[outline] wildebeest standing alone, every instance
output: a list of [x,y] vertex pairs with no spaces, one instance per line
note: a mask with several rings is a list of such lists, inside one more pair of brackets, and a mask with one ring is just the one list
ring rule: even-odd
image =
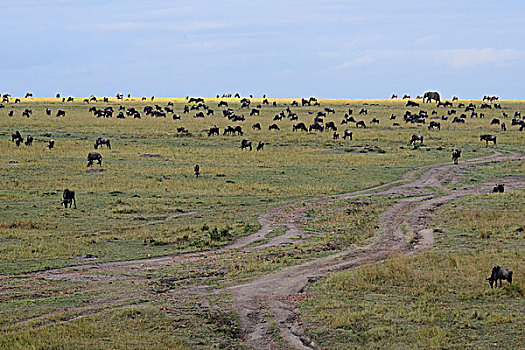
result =
[[63,199],[61,204],[63,204],[66,209],[68,207],[68,203],[70,208],[72,207],[72,203],[74,203],[74,208],[77,209],[75,197],[75,193],[74,191],[69,189],[65,189],[63,193]]
[[93,165],[94,160],[98,161],[98,164],[101,165],[102,161],[102,155],[96,152],[90,152],[87,157],[88,163],[87,165],[88,167]]
[[93,148],[98,149],[98,147],[104,144],[106,145],[108,149],[111,149],[110,141],[109,139],[98,137]]
[[33,141],[33,137],[30,135],[29,136],[28,134],[27,139],[25,143],[26,146],[31,146]]
[[496,145],[496,141],[497,137],[493,135],[487,134],[485,134],[480,136],[480,141],[486,141],[486,145],[488,146],[488,142],[490,141],[493,142],[494,145]]
[[47,146],[49,149],[50,151],[53,147],[54,148],[55,141],[53,140],[55,139],[50,139],[52,140],[48,141],[48,145]]
[[420,145],[423,144],[423,136],[419,134],[413,134],[411,138],[410,143],[411,145],[415,143],[415,142],[419,142]]
[[250,151],[252,150],[252,142],[249,140],[243,139],[241,142],[241,147],[240,145],[241,150],[245,150],[244,149],[249,147]]
[[264,146],[264,142],[263,141],[259,141],[256,149],[258,151],[263,150]]
[[455,149],[452,153],[452,159],[454,164],[458,164],[458,159],[460,158],[461,154],[461,150],[457,149]]
[[506,280],[511,284],[512,284],[512,280],[513,272],[506,268],[498,266],[494,266],[492,270],[491,275],[487,280],[488,280],[491,287],[492,289],[495,282],[496,288],[497,286],[498,279],[500,282],[500,288],[502,285],[502,280]]
[[194,167],[194,173],[197,178],[199,177],[200,173],[200,167],[197,163]]

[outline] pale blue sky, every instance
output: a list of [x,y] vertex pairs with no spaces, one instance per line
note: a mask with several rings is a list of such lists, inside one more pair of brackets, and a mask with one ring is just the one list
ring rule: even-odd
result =
[[504,99],[525,98],[522,86],[525,76],[525,2],[516,0],[368,1],[317,0],[289,1],[228,1],[40,0],[0,1],[0,15],[2,34],[0,49],[0,92],[20,95],[30,90],[37,96],[53,96],[56,92],[76,96],[112,96],[119,92],[136,95],[175,96],[213,96],[227,92],[259,96],[264,93],[271,97],[378,98],[390,97],[391,93],[416,95],[427,90],[438,90],[446,98],[456,95],[462,98],[480,98],[485,94],[498,95]]

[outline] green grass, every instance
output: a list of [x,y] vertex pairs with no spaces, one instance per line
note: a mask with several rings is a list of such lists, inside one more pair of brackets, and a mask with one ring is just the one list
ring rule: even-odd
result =
[[[310,124],[315,114],[326,106],[334,106],[337,112],[324,120],[339,123],[350,107],[357,120],[381,119],[380,125],[358,130],[353,123],[338,129],[341,135],[346,127],[354,132],[354,141],[332,140],[332,132],[314,133],[292,132],[293,120],[278,121],[280,133],[267,130],[274,116],[287,107],[292,99],[279,99],[277,107],[262,107],[261,116],[247,117],[247,122],[233,123],[222,117],[216,99],[205,99],[216,115],[203,119],[182,113],[184,99],[163,99],[152,102],[110,100],[116,111],[120,103],[142,110],[145,105],[173,103],[180,120],[146,117],[139,120],[97,119],[87,110],[92,104],[100,108],[109,104],[59,103],[54,99],[23,99],[21,103],[0,109],[0,136],[5,142],[0,158],[0,289],[0,348],[204,348],[219,347],[244,348],[229,295],[199,297],[171,291],[195,285],[219,288],[336,252],[350,245],[362,244],[376,233],[379,214],[397,198],[365,200],[340,200],[312,206],[302,227],[316,233],[301,241],[251,252],[221,251],[217,249],[260,228],[256,217],[271,209],[306,198],[333,195],[364,189],[399,179],[405,172],[421,165],[451,162],[451,149],[461,147],[462,161],[502,151],[524,151],[525,135],[508,123],[507,133],[489,124],[492,117],[500,117],[501,111],[487,111],[485,119],[468,119],[464,126],[444,121],[440,132],[403,122],[404,102],[385,100],[321,100],[321,107],[292,107],[304,124]],[[442,209],[442,220],[435,223],[448,236],[437,235],[435,251],[411,258],[397,258],[385,264],[359,269],[367,272],[365,280],[356,272],[329,277],[330,289],[318,284],[318,298],[303,308],[314,326],[311,334],[328,347],[385,347],[389,342],[400,347],[461,347],[463,337],[483,348],[482,332],[495,333],[510,323],[524,325],[511,298],[522,302],[521,284],[493,292],[477,280],[489,272],[492,260],[511,265],[518,277],[523,273],[513,264],[523,258],[523,227],[519,222],[523,199],[522,192],[509,192],[497,197],[490,195],[456,201]],[[124,269],[111,272],[92,270],[98,281],[43,280],[30,272],[91,262],[82,256],[93,254],[97,262],[134,259],[180,253],[214,251],[206,261],[194,260],[157,269]],[[488,178],[523,174],[524,161],[481,165],[450,181],[448,187],[472,186]],[[101,136],[111,139],[112,149],[100,148],[103,172],[86,172],[87,153],[93,151],[94,140]],[[202,131],[215,124],[222,130],[227,125],[242,125],[245,135],[209,137]],[[64,188],[75,189],[78,209],[65,209],[59,205]],[[450,267],[452,260],[472,274],[466,282],[440,271]],[[32,147],[15,147],[10,134],[16,130],[36,138]],[[243,138],[267,143],[263,152],[239,150]],[[111,303],[120,306],[62,322],[86,306],[95,310]],[[486,147],[478,138],[481,133],[497,133],[499,145]],[[523,108],[523,101],[501,101],[509,115]],[[424,146],[414,148],[407,143],[413,133],[425,135]],[[227,100],[237,113],[250,114],[234,99]],[[514,327],[507,327],[504,336],[522,335]],[[34,110],[31,119],[20,116],[25,107]],[[67,117],[54,117],[57,108],[66,109]],[[179,125],[188,128],[190,135],[177,135]],[[400,127],[391,126],[390,114],[395,113]],[[268,240],[285,232],[278,228],[264,239]],[[201,177],[194,178],[193,165],[201,166]],[[503,335],[489,338],[504,347]],[[57,142],[51,151],[45,147],[51,137]],[[250,126],[259,121],[264,129],[256,132]],[[487,299],[495,303],[488,311],[482,308]],[[368,109],[368,116],[355,115],[363,106]],[[441,311],[441,300],[455,306]],[[464,332],[451,326],[456,317]],[[112,285],[105,281],[103,275],[112,274]],[[49,117],[44,112],[48,106],[55,112]],[[405,273],[415,268],[420,270],[415,276]],[[343,282],[346,278],[358,278],[357,283]],[[410,110],[433,110],[429,105]],[[116,278],[122,275],[134,277],[128,280]],[[509,303],[496,302],[500,295]],[[405,302],[413,307],[403,312]],[[37,317],[26,324],[16,323]],[[468,333],[474,325],[479,331]],[[438,290],[444,299],[435,298]],[[6,115],[14,109],[15,117]],[[263,102],[254,98],[253,105]]]

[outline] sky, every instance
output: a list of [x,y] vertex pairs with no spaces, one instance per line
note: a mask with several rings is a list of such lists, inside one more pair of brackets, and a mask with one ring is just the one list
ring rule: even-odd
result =
[[525,99],[522,86],[525,79],[525,0],[512,0],[370,1],[338,0],[245,1],[233,0],[214,1],[56,0],[0,0],[0,20],[2,31],[0,46],[0,92],[19,96],[31,91],[37,97],[49,97],[59,93],[65,96],[113,96],[118,92],[135,96],[179,97],[192,96],[213,97],[218,94],[239,92],[243,96],[293,97],[348,98],[388,98],[394,93],[416,95],[428,91],[439,91],[444,98],[455,96],[478,99],[485,95],[498,95],[502,99]]

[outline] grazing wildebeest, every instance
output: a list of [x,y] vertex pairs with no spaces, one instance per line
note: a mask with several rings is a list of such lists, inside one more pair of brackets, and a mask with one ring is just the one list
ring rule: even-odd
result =
[[326,130],[330,130],[337,131],[337,128],[334,122],[332,121],[330,121],[325,124],[325,126]]
[[33,97],[33,94],[29,92],[25,94],[25,98],[32,97]]
[[502,112],[502,114],[504,118],[508,118],[508,113],[504,112]]
[[188,129],[187,129],[183,127],[178,127],[177,130],[178,133],[183,133],[187,134],[188,133]]
[[424,144],[423,143],[423,136],[419,134],[413,134],[410,141],[410,145],[415,144],[415,142],[419,142],[420,145]]
[[338,132],[334,131],[333,135],[333,139],[335,140],[339,139],[339,135],[340,136]]
[[335,114],[335,109],[333,108],[326,107],[325,106],[324,111],[326,111],[327,114],[331,114],[329,113]]
[[31,116],[32,112],[33,111],[29,109],[25,109],[25,110],[22,114],[22,116],[26,116],[28,118]]
[[364,128],[366,128],[366,125],[364,121],[357,121],[356,124],[356,128],[359,128],[360,126]]
[[194,173],[197,178],[199,177],[200,173],[200,167],[197,163],[194,167]]
[[74,102],[74,98],[70,96],[70,97],[67,98],[67,102]]
[[392,94],[391,99],[397,99],[398,98],[397,94]]
[[264,142],[263,141],[259,141],[256,149],[258,151],[263,150],[264,146]]
[[19,131],[16,131],[12,133],[12,142],[16,142],[14,141],[18,139],[24,140],[23,139]]
[[420,106],[419,103],[409,100],[410,101],[407,101],[406,107],[418,107]]
[[260,115],[260,111],[258,109],[252,108],[251,113],[250,111],[250,116],[259,115]]
[[297,130],[308,131],[306,125],[304,123],[300,122],[301,123],[297,123],[293,125],[292,130],[294,133]]
[[498,125],[500,124],[500,120],[496,118],[493,118],[490,124],[491,125],[497,124]]
[[50,108],[46,108],[46,113],[48,116],[51,115],[52,111]]
[[52,139],[48,141],[48,145],[47,146],[49,149],[50,151],[53,147],[54,149],[54,143],[55,143],[54,139]]
[[502,131],[506,131],[506,124],[505,123],[501,123],[501,127]]
[[410,95],[406,94],[403,96],[403,99],[410,99]]
[[520,118],[521,117],[521,113],[522,112],[516,111],[514,115],[515,118]]
[[497,139],[495,135],[485,134],[484,135],[480,135],[480,141],[486,141],[486,145],[488,146],[488,142],[490,141],[493,142],[494,145],[496,145],[496,139]]
[[212,109],[207,109],[206,114],[206,115],[210,116],[208,115],[214,115],[214,110]]
[[308,130],[309,132],[313,130],[314,130],[322,132],[324,131],[324,125],[320,123],[311,123]]
[[396,115],[393,113],[392,112],[390,119],[391,120],[395,120],[396,119]]
[[62,116],[66,116],[66,112],[63,110],[58,110],[56,116],[58,117]]
[[223,107],[221,106],[225,106],[228,107],[228,103],[225,101],[220,101],[218,105],[218,108]]
[[376,123],[379,124],[379,122],[380,122],[378,118],[373,118],[370,122],[370,124]]
[[437,101],[435,102],[440,102],[440,94],[437,92],[425,92],[423,97],[423,101],[424,103],[426,102],[430,103],[433,100]]
[[261,126],[260,123],[256,123],[252,125],[252,129],[257,130],[261,130]]
[[28,135],[25,143],[26,146],[31,146],[33,141],[33,137],[30,135]]
[[102,161],[102,155],[96,152],[90,152],[87,157],[88,163],[87,165],[88,167],[93,165],[94,160],[98,161],[98,164],[101,165]]
[[461,154],[461,150],[459,149],[455,149],[454,151],[453,149],[452,155],[452,159],[454,164],[458,164],[458,159],[460,158]]
[[457,101],[460,99],[456,96],[453,96],[452,101]]
[[438,128],[436,129],[440,130],[440,123],[435,121],[430,121],[428,128],[428,130],[430,130],[434,128]]
[[18,98],[16,98],[14,103],[16,104],[17,103],[21,103],[21,100]]
[[234,127],[233,126],[232,133],[233,134],[235,134],[236,133],[241,136],[243,135],[242,127],[238,125]]
[[367,115],[367,110],[364,108],[362,108],[359,113],[359,115],[363,114]]
[[241,147],[240,145],[241,150],[245,150],[244,149],[249,147],[250,151],[252,150],[252,142],[249,140],[243,139],[241,142]]
[[492,192],[495,193],[504,193],[504,184],[498,184],[493,188]]
[[110,140],[105,138],[99,137],[96,141],[93,148],[98,149],[98,147],[102,145],[106,145],[108,149],[111,149]]
[[506,268],[498,266],[494,266],[491,273],[491,276],[485,280],[488,280],[491,287],[492,289],[493,287],[494,283],[497,288],[497,283],[499,279],[500,285],[501,288],[502,284],[502,280],[506,280],[511,284],[512,284],[512,280],[513,272],[510,270]]
[[271,124],[269,127],[269,130],[275,130],[279,131],[280,129],[278,125],[274,123],[275,124]]
[[348,129],[347,128],[344,132],[343,138],[345,141],[348,137],[351,141],[353,136],[352,130],[351,132],[349,129]]
[[454,117],[452,121],[452,123],[465,123],[465,119],[458,117]]
[[215,134],[218,136],[219,134],[219,128],[215,125],[211,127],[208,131],[208,136],[211,136]]
[[75,193],[74,191],[69,189],[65,189],[63,192],[63,198],[61,204],[63,204],[65,208],[67,208],[69,203],[69,207],[71,208],[73,203],[74,203],[74,208],[77,209],[75,197]]
[[9,117],[12,117],[14,115],[14,111],[12,109],[8,114]]

